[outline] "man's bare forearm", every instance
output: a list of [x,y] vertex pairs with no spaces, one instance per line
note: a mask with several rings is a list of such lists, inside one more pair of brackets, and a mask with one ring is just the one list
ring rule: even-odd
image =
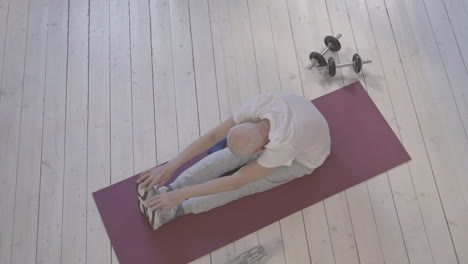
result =
[[210,135],[205,135],[194,142],[185,148],[185,149],[169,162],[169,163],[172,167],[177,168],[179,167],[197,155],[205,151],[217,143]]
[[176,169],[197,155],[205,151],[216,144],[219,141],[226,137],[229,129],[235,125],[234,121],[231,117],[194,142],[187,147],[176,157],[169,162],[170,166]]

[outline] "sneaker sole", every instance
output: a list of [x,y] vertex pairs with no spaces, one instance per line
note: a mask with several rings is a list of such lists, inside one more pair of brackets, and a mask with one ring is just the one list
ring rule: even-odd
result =
[[140,185],[144,182],[139,182],[141,183],[137,183],[136,186],[137,192],[140,198],[144,199],[142,200],[144,201],[146,200],[149,192],[144,189],[145,188],[140,188]]
[[[155,230],[161,226],[162,224],[157,220],[156,220],[157,216],[158,215],[156,215],[159,210],[154,211],[150,212],[148,207],[146,205],[146,200],[163,192],[165,192],[168,190],[164,186],[160,188],[161,190],[154,188],[153,194],[150,194],[150,192],[144,190],[144,188],[140,188],[141,183],[137,183],[136,185],[138,196],[138,204],[140,211],[148,220],[153,229]],[[155,221],[157,221],[157,225],[155,228]]]
[[138,197],[138,206],[140,210],[141,213],[147,218],[149,218],[148,213],[148,209],[145,202],[144,201],[141,197]]

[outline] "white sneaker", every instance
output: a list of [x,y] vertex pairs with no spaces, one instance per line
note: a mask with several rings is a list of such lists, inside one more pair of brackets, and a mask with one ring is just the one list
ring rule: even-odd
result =
[[151,212],[148,210],[149,219],[148,219],[154,230],[158,229],[158,228],[164,224],[168,223],[170,221],[175,218],[177,207],[174,207],[164,214],[160,216],[159,217],[159,212],[163,209],[161,208]]
[[[142,182],[136,184],[137,190],[138,195],[145,201],[151,197],[159,194],[158,188],[155,186],[149,191],[147,191],[143,188],[139,186],[144,182]],[[166,188],[166,189],[168,188],[164,186],[159,189]]]
[[145,201],[140,197],[138,197],[138,205],[140,210],[142,214],[146,216],[148,219],[147,210],[147,209]]
[[167,192],[167,188],[168,187],[164,186],[158,189],[155,185],[150,191],[146,191],[145,189],[140,187],[140,183],[136,185],[137,189],[138,197],[138,205],[142,214],[149,220],[151,224],[150,215],[152,218],[152,213],[150,213],[148,209],[149,209],[146,203],[146,201],[152,197],[157,195],[163,192]]
[[[161,208],[151,212],[150,213],[149,208],[147,208],[146,213],[148,215],[148,219],[150,223],[154,230],[158,229],[159,227],[168,222],[174,218],[175,218],[177,207],[170,209],[167,213],[166,213],[160,216],[159,217],[159,212],[163,209]],[[156,195],[167,192],[168,187],[164,186],[158,189],[155,189],[154,194],[150,193],[147,199],[148,199]]]
[[168,188],[165,186],[163,186],[159,188],[156,187],[158,186],[154,186],[148,193],[146,199],[144,199],[145,202],[152,197],[153,197],[162,193],[168,192],[167,191]]

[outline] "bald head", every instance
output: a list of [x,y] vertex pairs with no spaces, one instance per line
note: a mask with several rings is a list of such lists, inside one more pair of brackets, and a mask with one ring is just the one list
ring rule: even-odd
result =
[[252,155],[258,150],[262,149],[266,143],[268,139],[268,134],[262,129],[262,125],[259,123],[255,123],[248,122],[239,124],[230,129],[227,139],[228,148],[229,148],[231,152],[238,156],[242,157],[246,157]]

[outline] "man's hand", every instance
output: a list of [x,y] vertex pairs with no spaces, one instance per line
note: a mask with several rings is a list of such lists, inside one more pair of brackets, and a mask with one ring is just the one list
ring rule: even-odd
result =
[[227,136],[228,133],[231,128],[236,125],[235,120],[231,117],[225,121],[191,144],[175,158],[168,163],[148,170],[142,173],[140,177],[137,181],[137,183],[143,182],[141,186],[147,191],[151,190],[155,185],[162,186],[171,178],[175,170],[197,155],[205,151]]
[[165,214],[166,212],[182,203],[186,198],[185,198],[183,189],[177,189],[179,190],[175,190],[163,193],[160,194],[150,198],[146,202],[147,207],[152,211],[154,211],[160,208],[162,208],[162,209],[159,213],[159,215]]
[[147,191],[151,190],[155,185],[162,186],[171,178],[175,170],[169,163],[165,163],[165,164],[147,170],[142,173],[137,181],[137,183],[143,182],[141,185],[142,189],[143,187]]

